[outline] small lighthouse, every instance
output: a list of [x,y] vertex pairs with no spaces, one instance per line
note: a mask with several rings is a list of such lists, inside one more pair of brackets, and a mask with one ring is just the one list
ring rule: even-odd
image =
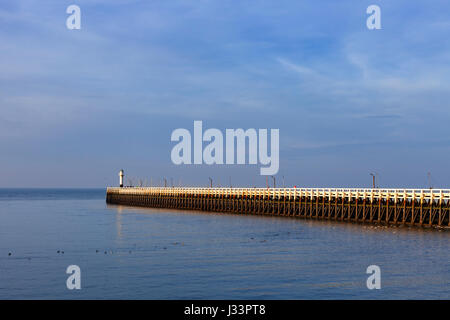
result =
[[121,189],[123,187],[123,183],[124,171],[122,168],[119,173],[120,181],[120,185]]

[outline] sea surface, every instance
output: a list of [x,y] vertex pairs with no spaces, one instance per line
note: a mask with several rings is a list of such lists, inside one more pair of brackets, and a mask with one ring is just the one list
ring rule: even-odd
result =
[[[395,227],[381,228],[355,224],[287,218],[115,206],[105,204],[105,189],[0,189],[0,299],[450,299],[450,232]],[[65,272],[69,265],[78,265],[81,271],[81,290],[69,290],[65,283],[70,275]],[[381,268],[381,289],[368,290],[366,283],[369,276],[366,271],[371,264]]]

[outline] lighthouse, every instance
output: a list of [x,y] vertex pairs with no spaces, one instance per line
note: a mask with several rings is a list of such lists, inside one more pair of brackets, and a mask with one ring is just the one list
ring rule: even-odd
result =
[[123,185],[123,180],[124,174],[124,170],[122,170],[124,169],[120,170],[119,174],[120,180],[120,186],[122,189]]

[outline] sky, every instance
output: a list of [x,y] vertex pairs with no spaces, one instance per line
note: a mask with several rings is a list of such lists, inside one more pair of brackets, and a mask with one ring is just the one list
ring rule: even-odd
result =
[[[377,173],[377,186],[385,188],[448,188],[450,179],[450,3],[446,0],[294,1],[228,0],[16,0],[0,2],[0,187],[104,187],[118,184],[118,171],[124,168],[127,179],[157,185],[165,178],[176,185],[207,186],[211,176],[215,185],[228,186],[231,179],[233,186],[266,186],[266,177],[259,174],[260,165],[174,165],[169,155],[175,144],[170,139],[172,131],[178,128],[193,130],[193,120],[201,120],[205,129],[250,128],[280,129],[280,168],[276,178],[277,186],[318,187],[372,187],[371,173]],[[70,30],[66,28],[67,6],[77,4],[81,10],[81,30]],[[381,8],[381,30],[368,30],[366,8],[373,3]]]

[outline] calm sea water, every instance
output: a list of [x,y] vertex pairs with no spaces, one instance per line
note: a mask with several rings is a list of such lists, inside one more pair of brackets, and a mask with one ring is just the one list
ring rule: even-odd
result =
[[[414,299],[419,298],[450,299],[450,233],[415,229],[391,228],[376,229],[369,226],[274,217],[245,216],[199,212],[108,206],[105,202],[105,190],[0,190],[0,299],[266,299]],[[66,267],[74,264],[81,268],[81,290],[68,290],[66,286]],[[368,290],[366,268],[370,265],[378,265],[381,269],[381,290]]]

